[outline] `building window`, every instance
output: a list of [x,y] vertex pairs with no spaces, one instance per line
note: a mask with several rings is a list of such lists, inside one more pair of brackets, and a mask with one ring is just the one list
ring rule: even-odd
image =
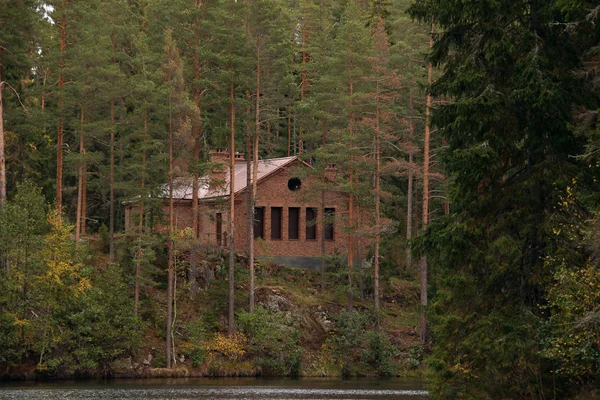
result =
[[334,240],[334,228],[335,212],[335,208],[325,208],[324,211],[325,215],[324,222],[323,234],[325,240]]
[[288,210],[289,215],[288,216],[288,239],[295,240],[299,239],[299,226],[300,208],[296,207],[290,207]]
[[282,207],[271,207],[271,239],[274,240],[282,239]]
[[260,238],[264,238],[264,207],[255,207],[254,218],[254,237],[255,239]]
[[317,208],[306,208],[306,240],[317,240]]
[[302,183],[300,179],[296,177],[295,177],[288,179],[288,189],[291,191],[295,191],[299,189],[300,189]]
[[217,213],[216,216],[216,234],[217,246],[222,246],[223,242],[222,221],[222,213]]

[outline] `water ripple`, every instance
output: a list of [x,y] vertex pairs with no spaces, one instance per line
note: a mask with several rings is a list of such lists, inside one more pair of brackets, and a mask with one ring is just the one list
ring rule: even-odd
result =
[[324,389],[269,387],[254,386],[250,387],[245,386],[217,387],[203,386],[205,387],[190,387],[133,388],[46,388],[42,389],[36,388],[4,389],[0,387],[0,399],[39,399],[43,400],[64,399],[82,400],[93,399],[217,399],[249,400],[266,399],[291,400],[307,399],[314,400],[375,400],[413,398],[418,397],[424,399],[429,394],[424,390],[363,389]]

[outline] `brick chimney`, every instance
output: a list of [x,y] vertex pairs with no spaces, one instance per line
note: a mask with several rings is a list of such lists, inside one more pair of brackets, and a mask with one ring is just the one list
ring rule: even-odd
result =
[[[229,168],[229,154],[226,150],[220,149],[210,150],[209,158],[210,162],[215,164],[214,165],[211,172],[211,186],[215,187],[224,187],[226,181]],[[245,162],[244,154],[237,152],[234,155],[234,161],[236,164]]]
[[325,169],[325,177],[328,179],[332,181],[335,181],[337,176],[337,168],[335,164],[328,164]]

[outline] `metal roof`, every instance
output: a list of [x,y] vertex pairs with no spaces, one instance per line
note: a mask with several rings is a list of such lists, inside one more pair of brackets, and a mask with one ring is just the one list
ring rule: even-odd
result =
[[[221,186],[217,187],[211,187],[212,180],[210,175],[203,176],[199,179],[198,200],[228,196],[230,183],[229,175],[229,168],[228,164],[224,172],[225,180]],[[268,176],[298,159],[296,156],[259,160],[258,163],[257,180],[259,183]],[[181,177],[174,180],[174,185],[173,198],[181,200],[192,200],[192,179],[188,177]],[[247,163],[235,163],[235,174],[234,178],[235,186],[235,195],[247,188]],[[168,197],[168,185],[164,185],[164,192]]]

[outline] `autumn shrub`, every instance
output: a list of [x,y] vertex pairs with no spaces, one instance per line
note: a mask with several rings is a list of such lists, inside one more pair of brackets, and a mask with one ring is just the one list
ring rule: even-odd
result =
[[238,332],[230,336],[222,333],[218,333],[211,339],[205,342],[204,349],[210,353],[214,354],[215,353],[220,354],[227,359],[231,361],[237,361],[242,359],[246,353],[247,339],[243,333]]

